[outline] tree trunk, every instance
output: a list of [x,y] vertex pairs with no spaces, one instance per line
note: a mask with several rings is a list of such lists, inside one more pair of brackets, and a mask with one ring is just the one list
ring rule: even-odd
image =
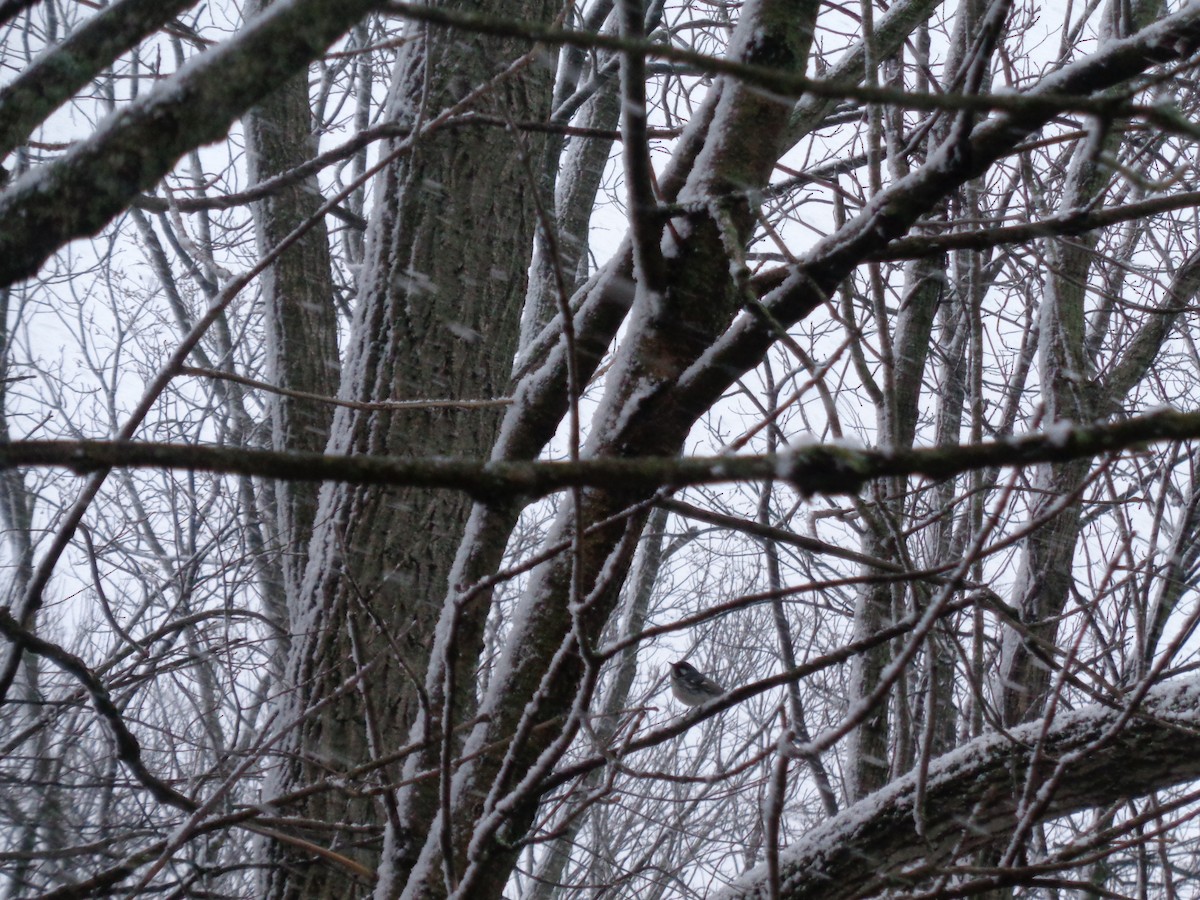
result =
[[[540,136],[483,125],[428,135],[387,167],[370,223],[363,274],[342,376],[341,399],[368,404],[399,400],[485,400],[503,397],[516,344],[534,222],[533,185],[522,159],[538,157]],[[325,485],[321,493],[303,588],[291,599],[293,640],[282,710],[304,719],[284,753],[272,793],[306,788],[402,746],[415,717],[441,599],[469,509],[468,501],[457,493]],[[527,48],[520,42],[420,28],[397,60],[387,111],[389,120],[413,128],[495,77]],[[499,421],[496,408],[431,408],[399,411],[340,407],[334,417],[329,452],[485,458]],[[387,766],[356,785],[323,789],[284,811],[328,826],[310,837],[374,868],[389,804],[365,797],[359,789],[390,778]],[[551,73],[536,63],[495,82],[472,109],[538,123],[547,116]],[[345,894],[345,876],[278,845],[272,852],[270,895],[277,897],[319,897]],[[455,662],[466,685],[473,684],[487,607],[475,608],[461,633]],[[541,21],[551,16],[547,4],[496,3],[486,7],[491,14]],[[383,152],[400,148],[395,140]]]
[[[261,275],[267,359],[266,370],[270,382],[283,390],[334,398],[338,385],[337,317],[327,231],[322,218]],[[294,76],[243,118],[249,179],[252,186],[288,172],[313,158],[317,150],[309,99],[307,72]],[[285,652],[292,625],[287,618],[286,598],[299,592],[316,510],[318,484],[274,482],[273,491],[275,554],[282,583],[263,586],[268,612],[282,636],[281,651]],[[275,393],[267,398],[270,420],[271,449],[320,452],[327,445],[333,405]],[[277,189],[253,206],[259,254],[269,253],[294,229],[314,216],[323,201],[316,175]],[[258,14],[274,0],[248,0],[243,13],[248,18]]]

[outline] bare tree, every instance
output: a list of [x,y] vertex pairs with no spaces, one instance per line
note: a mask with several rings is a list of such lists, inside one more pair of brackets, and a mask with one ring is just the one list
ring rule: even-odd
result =
[[[758,0],[743,3],[439,4],[302,0],[195,6],[120,0],[88,16],[77,3],[0,3],[9,84],[0,90],[7,180],[0,198],[0,513],[5,531],[0,710],[4,718],[1,870],[7,895],[502,897],[1174,896],[1195,871],[1200,696],[1195,678],[1198,380],[1193,316],[1200,284],[1195,115],[1200,6],[1116,2],[1050,11],[1003,0],[844,5]],[[670,699],[668,663],[682,657],[712,675],[727,693],[691,711]]]

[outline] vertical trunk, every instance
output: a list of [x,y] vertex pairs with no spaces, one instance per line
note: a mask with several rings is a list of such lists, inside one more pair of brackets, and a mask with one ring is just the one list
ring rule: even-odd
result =
[[[282,389],[331,397],[336,394],[338,378],[337,322],[327,229],[321,220],[262,274],[260,281],[263,295],[268,381]],[[243,118],[248,170],[251,185],[259,184],[309,161],[318,149],[309,104],[308,80],[306,71],[292,78]],[[285,590],[289,596],[298,589],[311,533],[319,485],[296,482],[276,482],[274,490]],[[297,226],[314,216],[323,200],[316,175],[276,190],[253,206],[259,253],[269,252]],[[320,452],[327,444],[332,413],[331,405],[282,395],[268,397],[272,449]],[[254,16],[274,0],[247,0],[245,16]]]
[[[4,555],[12,561],[5,587],[0,592],[0,606],[10,604],[23,595],[33,575],[34,547],[33,538],[35,496],[28,488],[23,472],[17,468],[0,472],[0,524],[5,544]],[[6,897],[17,898],[32,888],[27,881],[35,851],[44,843],[42,836],[48,821],[38,811],[55,808],[58,801],[57,786],[46,775],[54,760],[47,730],[43,730],[37,735],[35,758],[31,774],[31,796],[28,801],[29,813],[19,815],[12,840],[18,854],[7,879]],[[8,287],[0,289],[0,442],[10,441],[8,384],[15,379],[9,327],[12,320],[10,305],[14,293]],[[34,718],[31,712],[41,700],[39,684],[40,660],[30,657],[25,660],[24,677],[18,681],[21,702],[4,710],[0,720],[8,733],[15,733]],[[13,803],[18,810],[21,804]]]
[[[1041,311],[1038,353],[1046,425],[1059,420],[1086,424],[1123,401],[1127,386],[1114,383],[1110,395],[1102,400],[1089,354],[1085,315],[1088,282],[1097,237],[1094,233],[1051,244],[1047,255],[1052,263]],[[1082,488],[1091,465],[1086,461],[1040,466],[1034,484],[1039,500],[1033,511],[1036,518],[1054,510],[1048,521],[1026,540],[1012,599],[1031,638],[1053,643],[1073,581],[1071,568],[1080,525],[1080,498],[1068,499]],[[1028,639],[1010,628],[1003,636],[998,691],[1003,720],[1009,726],[1040,714],[1050,681],[1048,668],[1036,659]],[[1112,171],[1100,159],[1120,146],[1121,134],[1102,122],[1092,122],[1072,159],[1060,208],[1065,211],[1083,208],[1104,191]],[[1142,0],[1131,8],[1116,0],[1111,5],[1107,21],[1121,23],[1109,28],[1108,39],[1119,37],[1124,29],[1138,29],[1153,19],[1161,8],[1160,0]]]
[[[622,636],[638,634],[645,626],[650,602],[663,561],[691,539],[689,534],[664,548],[664,530],[669,516],[664,508],[656,508],[651,514],[641,546],[639,559],[626,600],[620,631]],[[571,859],[571,850],[586,826],[603,829],[603,823],[597,826],[593,808],[586,813],[570,815],[559,829],[559,835],[544,847],[527,900],[551,900]],[[637,672],[637,644],[632,644],[618,656],[604,701],[603,709],[595,728],[597,745],[608,747],[621,721],[622,711],[626,709]],[[598,769],[583,780],[587,790],[593,790],[602,783],[603,773]],[[590,847],[593,859],[601,856],[600,847]]]
[[[922,388],[936,314],[943,299],[947,277],[945,255],[933,255],[906,266],[904,288],[892,335],[883,302],[875,301],[883,357],[885,389],[877,408],[881,444],[899,449],[911,448],[916,434]],[[904,752],[898,755],[896,768],[889,761],[890,729],[887,703],[880,703],[850,736],[847,754],[847,792],[853,802],[886,785],[894,768],[904,771],[911,765],[914,742],[910,734],[894,735]],[[906,481],[893,480],[876,486],[875,511],[865,522],[864,553],[902,563],[909,562],[906,548],[900,545],[901,524],[908,521]],[[889,623],[894,610],[902,610],[905,600],[901,590],[885,582],[863,585],[855,606],[855,638],[866,638]],[[964,0],[959,5],[947,68],[960,80],[966,77],[964,60],[969,61],[974,27],[982,12],[978,0]],[[871,694],[890,659],[890,646],[881,645],[854,658],[848,694],[851,702]],[[929,139],[930,151],[942,143],[961,122],[946,112],[933,125]],[[904,145],[903,117],[891,115],[887,135],[889,149]],[[941,199],[931,211],[930,219],[948,219],[951,205],[948,197]],[[929,666],[936,666],[941,655],[932,642],[926,658]],[[893,166],[902,165],[902,155],[890,153]],[[938,685],[936,674],[930,676],[929,685]]]
[[[481,125],[424,137],[386,169],[378,189],[340,392],[345,400],[377,404],[392,400],[485,399],[503,396],[516,343],[534,215],[533,190],[522,160],[539,156],[539,137]],[[290,595],[293,633],[285,708],[295,716],[324,700],[321,710],[305,716],[276,779],[276,792],[298,789],[351,768],[404,743],[418,706],[419,674],[425,670],[450,567],[469,507],[459,494],[330,484],[322,488],[306,574],[300,592]],[[491,79],[527,49],[524,43],[431,28],[407,42],[397,61],[387,114],[396,123],[414,127]],[[410,410],[338,408],[329,445],[332,452],[483,458],[495,437],[496,407],[461,409],[433,406]],[[387,807],[366,797],[355,783],[312,795],[286,812],[329,825],[309,836],[374,868]],[[546,119],[551,84],[546,68],[535,64],[496,82],[475,109],[521,122]],[[269,893],[277,897],[334,896],[347,891],[342,876],[282,847],[275,847]],[[457,645],[455,665],[466,680],[473,679],[487,609],[475,607]],[[545,20],[552,14],[545,3],[498,3],[481,11],[520,19]],[[372,778],[389,778],[386,768]]]

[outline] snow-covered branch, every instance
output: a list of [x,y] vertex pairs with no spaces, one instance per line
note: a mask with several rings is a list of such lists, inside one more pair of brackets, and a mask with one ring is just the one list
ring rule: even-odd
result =
[[[1039,783],[1052,773],[1058,781],[1041,818],[1047,819],[1163,789],[1200,776],[1200,756],[1195,752],[1196,730],[1200,725],[1200,679],[1194,677],[1160,685],[1149,691],[1131,717],[1123,707],[1091,706],[1060,715],[1048,729],[1042,721],[1012,729],[1009,735],[990,733],[933,761],[924,788],[924,809],[916,810],[918,780],[915,774],[903,777],[810,832],[782,854],[780,896],[786,900],[823,900],[874,895],[887,888],[907,886],[1017,826],[1013,785],[1030,776],[1030,760],[1039,759],[1045,770],[1032,773]],[[759,865],[722,896],[723,900],[769,896],[765,867]],[[923,822],[924,834],[917,834],[917,821]]]
[[379,0],[350,0],[332,5],[321,0],[298,0],[271,10],[231,40],[207,52],[138,101],[108,118],[94,135],[51,164],[30,171],[13,183],[0,199],[0,282],[5,285],[34,274],[47,258],[71,239],[93,234],[124,209],[137,194],[157,183],[186,151],[223,137],[231,122],[321,53],[352,25],[379,4]]
[[51,51],[42,56],[0,91],[0,108],[5,112],[0,127],[0,156],[5,156],[18,146],[46,116],[126,51],[191,5],[194,0],[123,0],[100,12]]

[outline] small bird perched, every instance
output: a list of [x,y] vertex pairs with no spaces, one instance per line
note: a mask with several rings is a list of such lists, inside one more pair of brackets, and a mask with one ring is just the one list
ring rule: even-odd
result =
[[675,698],[683,704],[690,707],[698,706],[725,693],[724,689],[714,680],[704,675],[687,662],[679,661],[672,664],[670,679],[672,692]]

